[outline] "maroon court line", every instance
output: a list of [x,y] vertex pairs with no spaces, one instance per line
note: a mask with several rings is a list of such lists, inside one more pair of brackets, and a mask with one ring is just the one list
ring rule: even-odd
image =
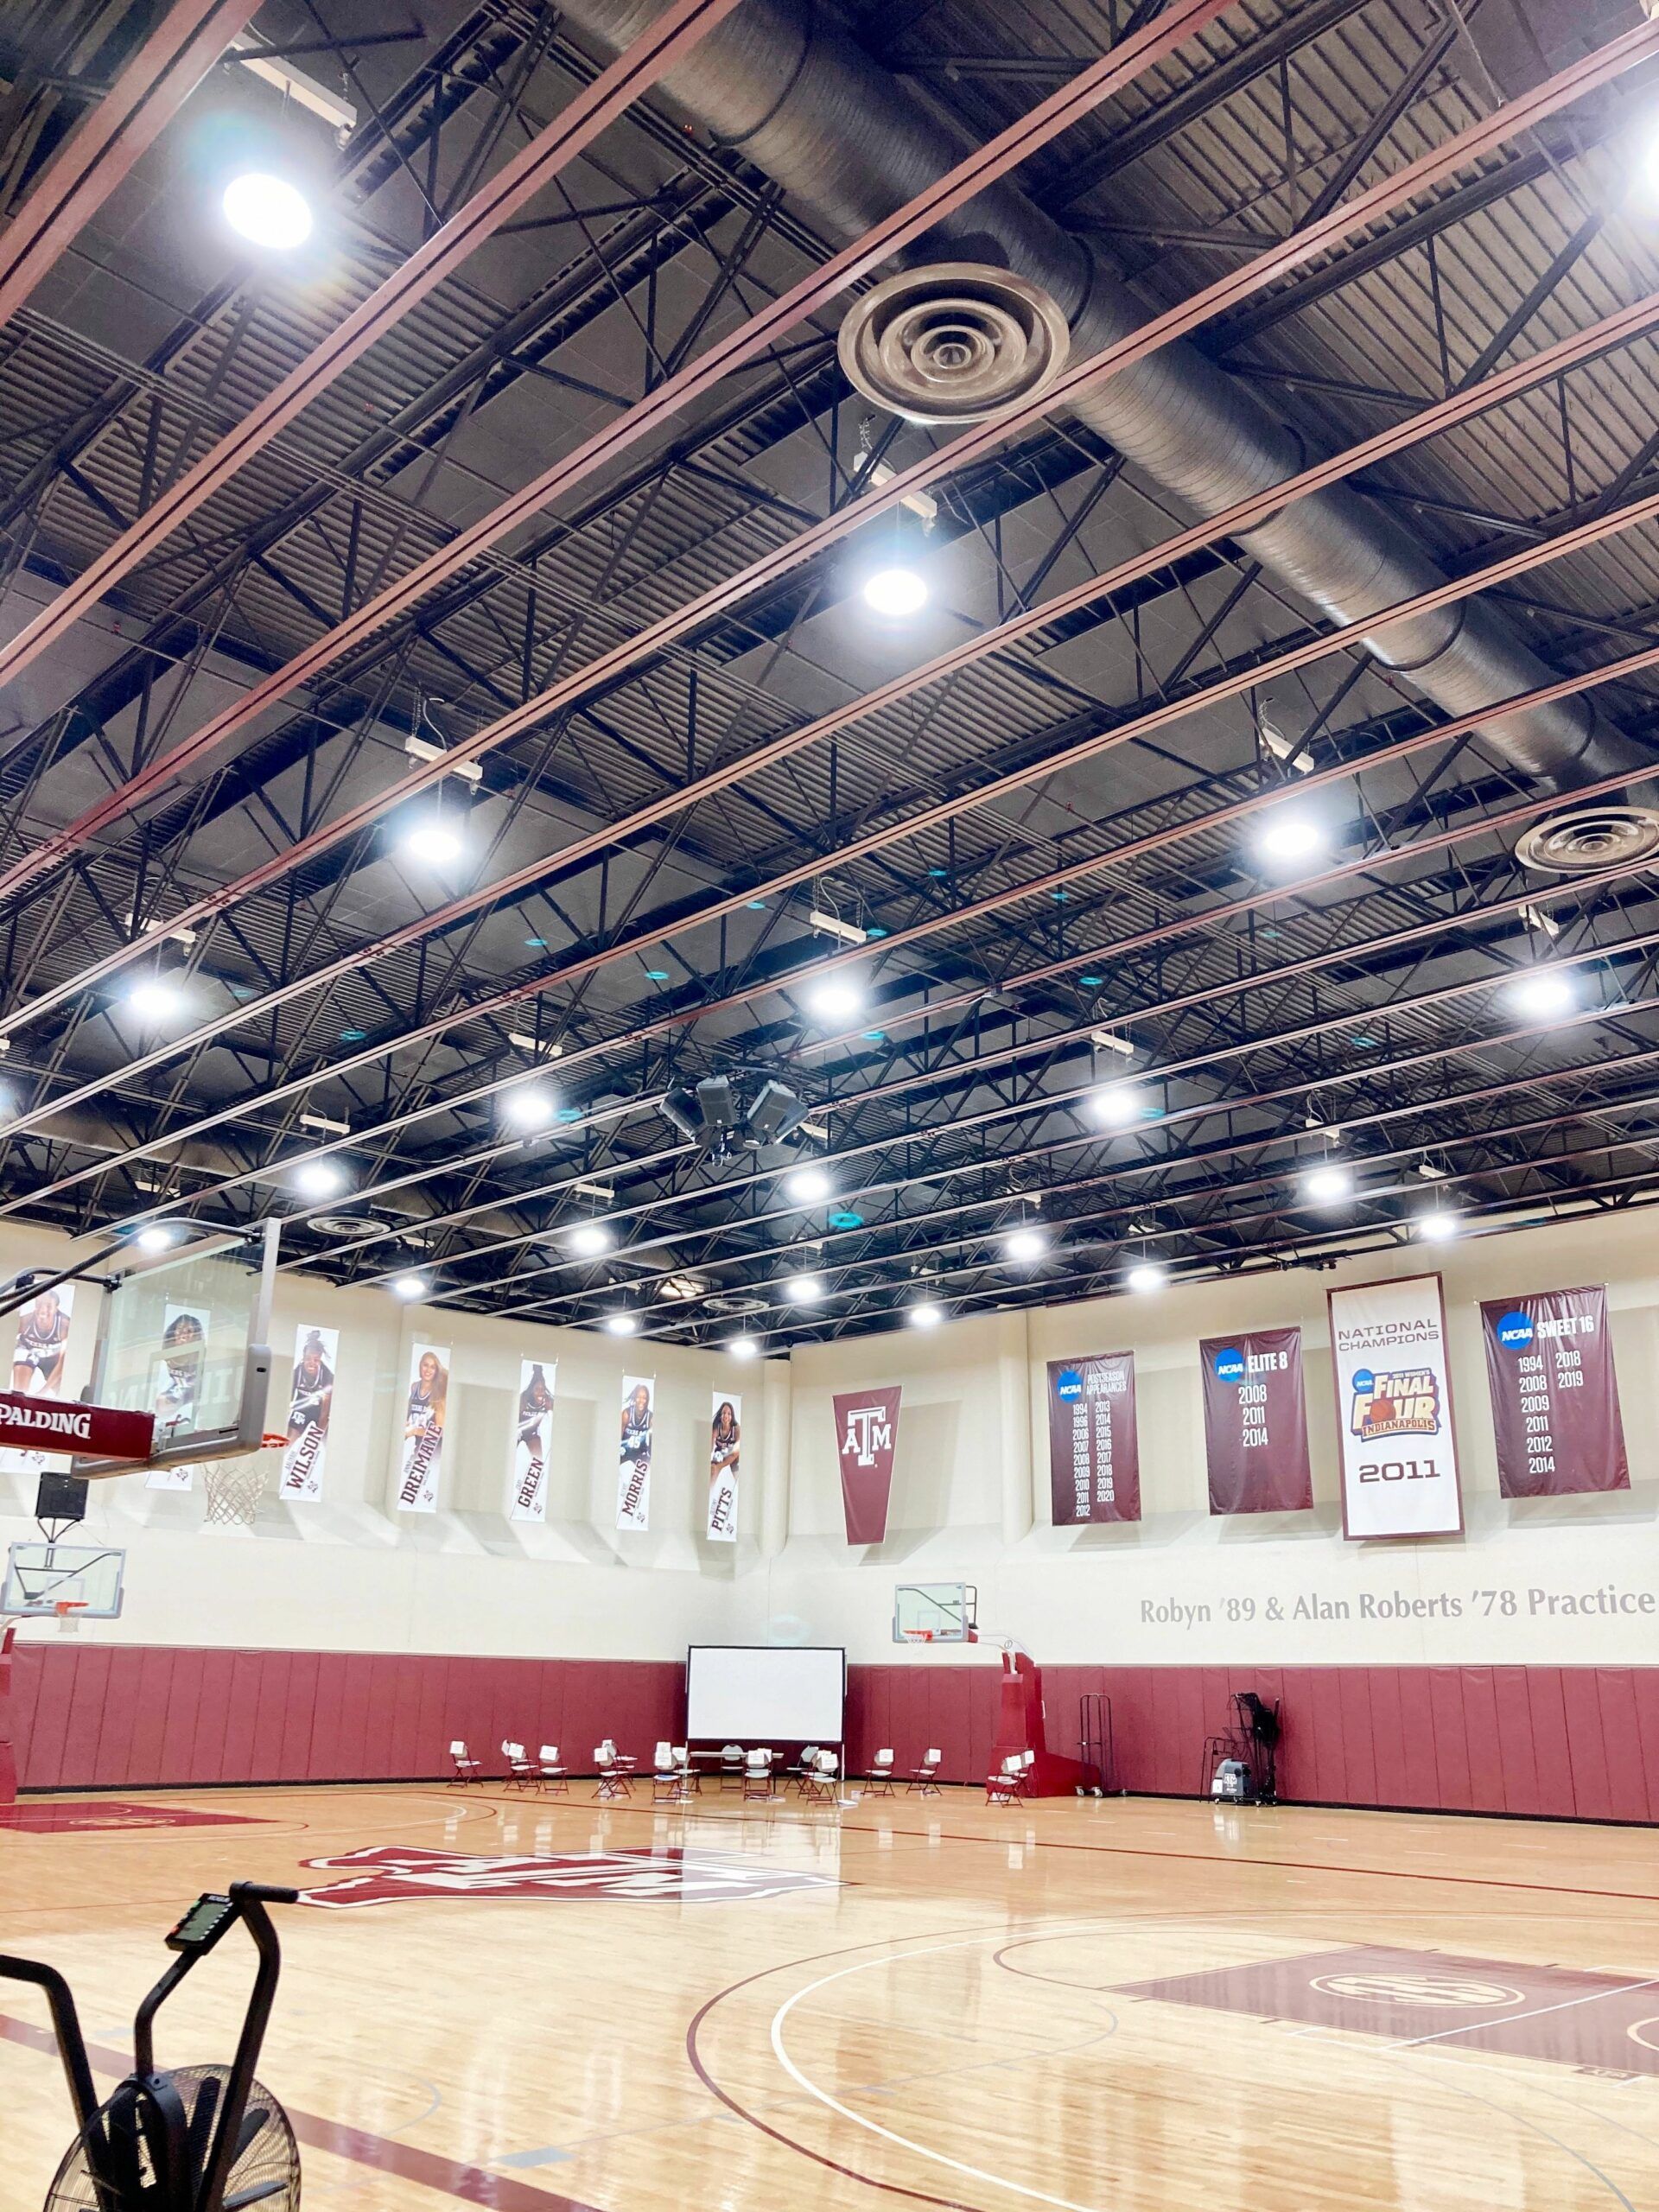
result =
[[[594,2209],[576,2200],[342,2123],[289,2108],[286,2113],[298,2142],[495,2212],[594,2212]],[[51,2033],[0,2012],[0,2039],[54,2056],[58,2047]],[[130,2057],[105,2047],[90,2044],[87,2053],[95,2069],[119,2079],[130,2071]]]

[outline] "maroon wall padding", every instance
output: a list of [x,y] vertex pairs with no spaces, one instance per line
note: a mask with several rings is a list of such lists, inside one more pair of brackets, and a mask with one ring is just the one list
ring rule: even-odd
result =
[[12,1697],[21,1785],[27,1789],[152,1787],[184,1784],[440,1778],[451,1772],[448,1744],[462,1738],[490,1775],[505,1771],[501,1740],[558,1744],[563,1764],[579,1773],[592,1770],[594,1746],[606,1736],[648,1761],[656,1742],[677,1736],[684,1707],[683,1663],[98,1645],[54,1640],[18,1643]]

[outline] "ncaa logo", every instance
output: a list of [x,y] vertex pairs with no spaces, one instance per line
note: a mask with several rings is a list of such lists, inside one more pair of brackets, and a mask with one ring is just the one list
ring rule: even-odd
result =
[[1239,1383],[1245,1379],[1247,1370],[1246,1357],[1238,1348],[1228,1347],[1221,1350],[1214,1356],[1213,1369],[1217,1379],[1224,1382]]
[[1374,1391],[1376,1383],[1375,1372],[1364,1367],[1355,1371],[1351,1378],[1351,1387],[1355,1395],[1370,1396]]
[[1062,1402],[1071,1402],[1083,1397],[1084,1387],[1082,1375],[1076,1370],[1066,1369],[1061,1371],[1056,1381],[1057,1395]]
[[1496,1325],[1497,1340],[1503,1348],[1516,1351],[1525,1351],[1532,1344],[1535,1332],[1531,1316],[1519,1309],[1513,1309],[1500,1317]]

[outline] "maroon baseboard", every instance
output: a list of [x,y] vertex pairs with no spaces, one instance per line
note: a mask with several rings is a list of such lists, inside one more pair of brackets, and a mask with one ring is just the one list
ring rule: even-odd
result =
[[[683,1725],[683,1667],[678,1662],[235,1650],[105,1645],[53,1638],[18,1647],[11,1715],[22,1787],[36,1789],[443,1777],[449,1740],[461,1738],[496,1772],[501,1739],[558,1743],[568,1764],[581,1771],[604,1735],[642,1756]],[[1659,1668],[1136,1668],[1053,1666],[1044,1669],[1046,1737],[1052,1751],[1076,1754],[1079,1695],[1093,1690],[1111,1701],[1117,1788],[1151,1795],[1200,1795],[1204,1738],[1229,1722],[1230,1694],[1248,1687],[1283,1701],[1282,1795],[1295,1802],[1659,1823]],[[893,1747],[900,1770],[938,1746],[944,1779],[976,1783],[986,1774],[996,1726],[999,1670],[988,1652],[981,1664],[932,1667],[911,1660],[849,1669],[848,1770],[866,1772],[878,1748]]]

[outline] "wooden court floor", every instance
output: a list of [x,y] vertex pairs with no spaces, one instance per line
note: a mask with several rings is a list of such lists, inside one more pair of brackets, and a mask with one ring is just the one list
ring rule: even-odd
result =
[[[50,1959],[71,1974],[92,2039],[118,2068],[136,1998],[166,1961],[158,1938],[195,1892],[248,1875],[327,1894],[281,1916],[287,1971],[261,2074],[289,2107],[302,2142],[307,2212],[442,2212],[446,2202],[520,2212],[937,2204],[999,2212],[1034,2205],[1163,2212],[1215,2202],[1241,2212],[1659,2209],[1659,1853],[1653,1832],[1299,1809],[1220,1814],[1202,1804],[1127,1801],[988,1810],[972,1791],[772,1810],[707,1794],[689,1810],[597,1807],[582,1782],[561,1801],[383,1785],[25,1801],[25,1818],[77,1825],[0,1829],[0,1947]],[[0,1986],[1,2205],[37,2206],[71,2127],[35,1992]],[[160,2044],[164,2063],[226,2056],[248,1971],[226,1944],[200,1968]]]

